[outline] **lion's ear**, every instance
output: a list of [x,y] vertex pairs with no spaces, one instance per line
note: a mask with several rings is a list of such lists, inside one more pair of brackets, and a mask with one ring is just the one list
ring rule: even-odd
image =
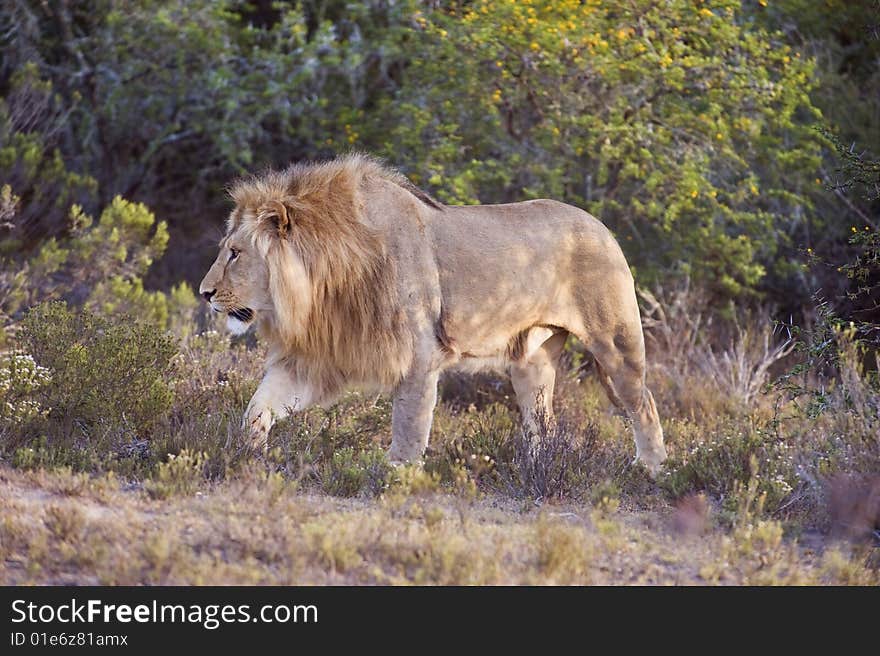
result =
[[262,221],[271,221],[277,230],[280,237],[282,238],[286,237],[292,222],[288,207],[283,202],[276,200],[269,200],[258,209],[258,219]]

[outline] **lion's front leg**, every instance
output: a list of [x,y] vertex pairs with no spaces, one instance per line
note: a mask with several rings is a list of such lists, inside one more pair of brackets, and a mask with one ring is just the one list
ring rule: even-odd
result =
[[427,445],[433,417],[433,411],[436,403],[439,372],[433,371],[425,373],[409,375],[399,384],[394,394],[392,410],[392,444],[388,455],[391,463],[417,462],[421,460]]
[[243,418],[242,429],[248,444],[253,450],[265,453],[268,447],[268,435],[275,422],[293,412],[306,409],[314,401],[312,391],[307,384],[296,380],[282,366],[274,366],[269,368],[248,405]]

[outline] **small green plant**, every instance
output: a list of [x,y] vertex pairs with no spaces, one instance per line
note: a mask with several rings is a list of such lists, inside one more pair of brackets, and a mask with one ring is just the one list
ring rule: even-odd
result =
[[593,486],[590,490],[590,499],[596,509],[607,515],[615,513],[618,509],[620,505],[620,487],[614,480],[606,479]]
[[391,486],[393,491],[403,496],[412,496],[429,495],[440,491],[440,478],[439,474],[426,471],[418,464],[399,466],[395,471],[395,477]]
[[169,454],[167,461],[159,464],[153,477],[145,483],[145,489],[152,498],[164,499],[180,495],[191,495],[201,486],[205,483],[205,475],[206,455],[200,452],[192,453],[184,449],[178,455]]
[[381,493],[388,487],[392,470],[382,450],[374,448],[360,453],[351,447],[345,447],[334,453],[320,468],[318,476],[320,485],[323,491],[334,496],[352,497],[364,493],[374,496]]
[[511,456],[508,438],[515,426],[508,411],[502,406],[493,404],[473,416],[469,413],[461,416],[465,428],[451,439],[440,444],[436,452],[428,458],[426,466],[429,471],[438,473],[444,482],[451,482],[464,470],[477,483],[491,485],[495,479],[497,462],[508,460]]

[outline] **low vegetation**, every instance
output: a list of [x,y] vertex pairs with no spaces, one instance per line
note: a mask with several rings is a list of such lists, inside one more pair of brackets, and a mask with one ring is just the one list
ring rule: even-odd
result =
[[[17,349],[5,353],[0,370],[0,486],[3,490],[0,579],[5,583],[753,583],[877,583],[877,530],[880,517],[880,410],[875,373],[864,370],[864,355],[848,330],[833,329],[836,369],[825,374],[794,368],[787,349],[770,349],[749,337],[767,326],[756,322],[748,331],[733,329],[726,348],[743,354],[735,363],[704,342],[706,331],[691,344],[666,351],[657,344],[681,333],[699,309],[684,287],[652,326],[651,378],[662,413],[671,460],[656,481],[632,462],[633,450],[625,418],[612,409],[592,375],[588,356],[571,343],[561,366],[557,422],[545,422],[536,441],[523,438],[508,383],[502,378],[446,378],[424,467],[391,468],[383,452],[390,440],[390,400],[351,393],[330,410],[314,409],[283,422],[274,430],[267,457],[258,458],[241,449],[238,429],[241,413],[258,377],[261,347],[194,325],[177,335],[122,316],[100,316],[53,301],[31,309],[17,328]],[[754,396],[731,394],[729,368],[788,373],[762,377],[763,391]]]

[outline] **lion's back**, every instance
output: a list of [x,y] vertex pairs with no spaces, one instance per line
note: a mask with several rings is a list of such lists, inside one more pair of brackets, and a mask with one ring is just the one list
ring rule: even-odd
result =
[[620,247],[607,227],[588,213],[576,207],[555,200],[540,199],[501,205],[452,206],[433,213],[432,230],[438,263],[451,274],[479,280],[491,276],[518,283],[523,294],[533,288],[537,294],[544,290],[541,281],[554,280],[576,272],[582,275],[584,268],[600,271],[628,269]]

